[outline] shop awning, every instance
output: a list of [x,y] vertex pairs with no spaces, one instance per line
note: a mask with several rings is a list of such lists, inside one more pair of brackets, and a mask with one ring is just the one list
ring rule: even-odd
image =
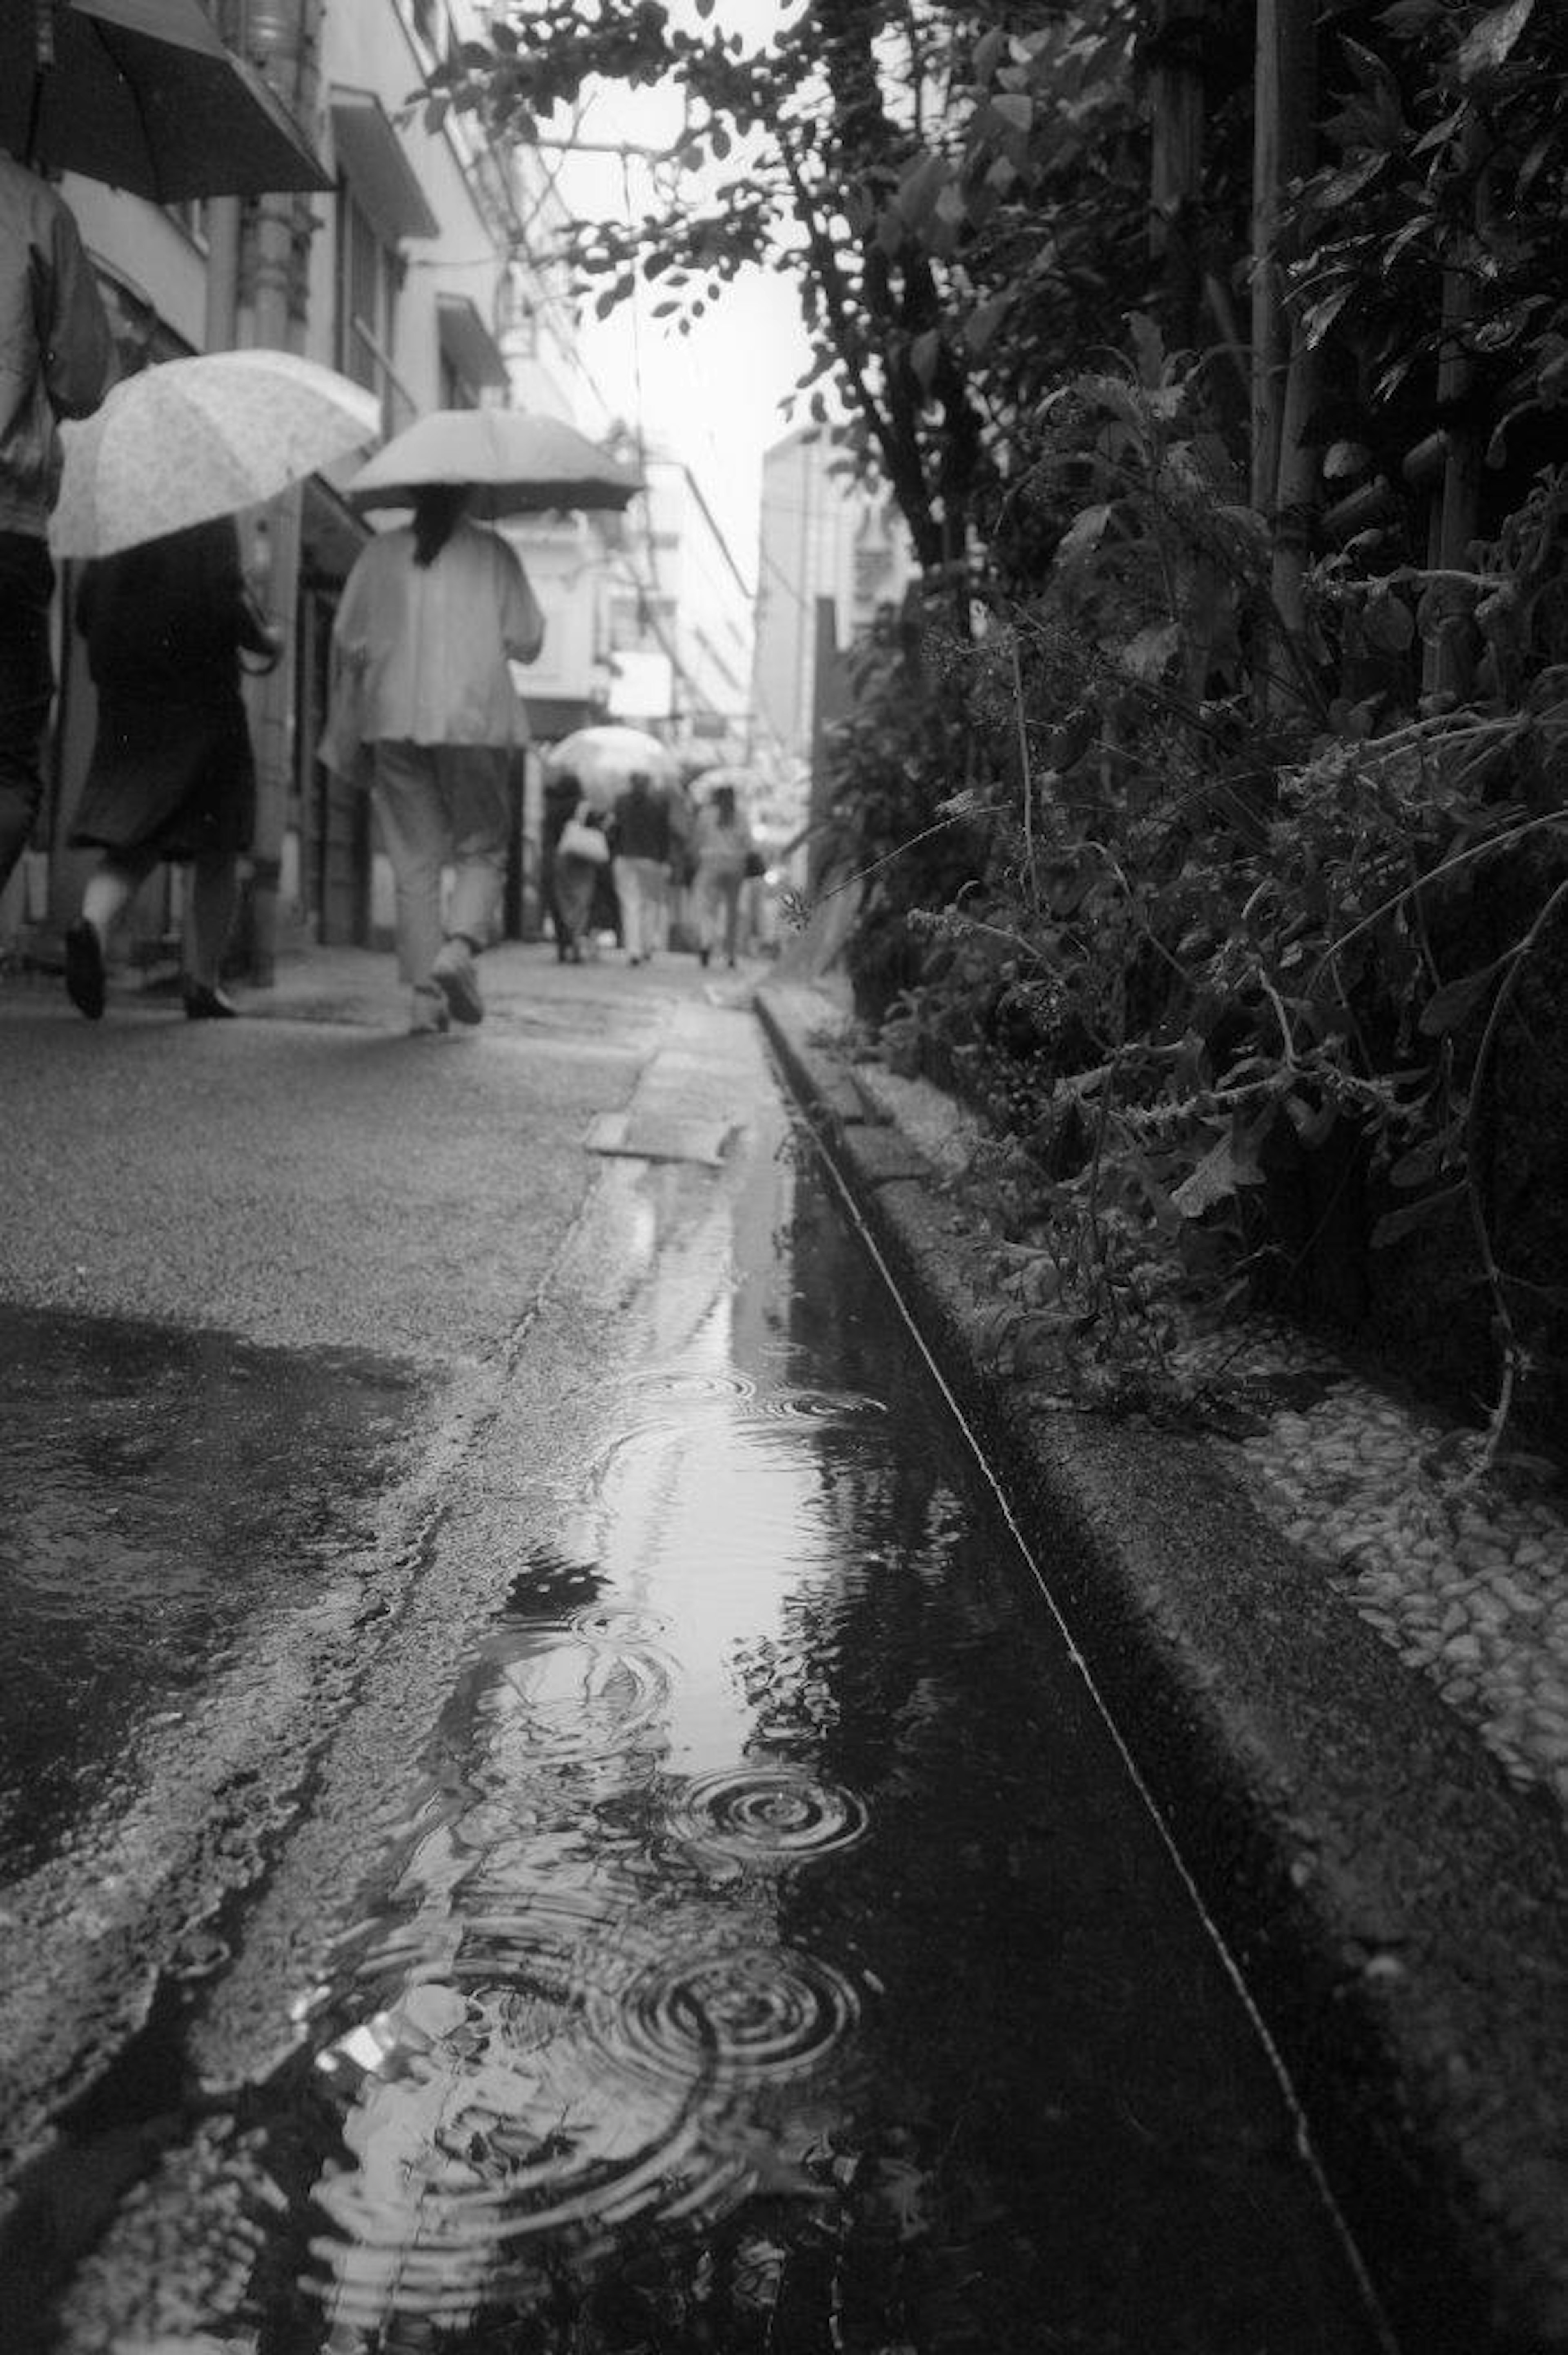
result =
[[463,384],[476,391],[487,387],[504,388],[510,380],[503,355],[475,304],[464,295],[445,293],[438,294],[438,329],[441,352]]
[[391,121],[374,92],[334,85],[331,91],[330,108],[336,159],[356,199],[387,244],[412,238],[434,238],[440,228]]

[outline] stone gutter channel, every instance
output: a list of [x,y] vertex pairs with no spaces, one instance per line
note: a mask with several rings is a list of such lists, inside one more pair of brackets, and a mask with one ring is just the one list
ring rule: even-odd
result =
[[1439,1544],[1417,1482],[1421,1434],[1397,1404],[1345,1380],[1327,1385],[1324,1417],[1281,1413],[1262,1441],[1235,1446],[1139,1421],[1043,1410],[1023,1385],[989,1371],[984,1341],[987,1255],[943,1189],[941,1134],[959,1115],[861,1082],[834,1044],[847,1017],[823,990],[778,981],[760,991],[758,1009],[787,1081],[859,1212],[1040,1564],[1053,1599],[1264,2020],[1299,2097],[1327,2178],[1408,2355],[1568,2355],[1568,1715],[1558,1720],[1568,1668],[1568,1544],[1555,1506],[1467,1507]]

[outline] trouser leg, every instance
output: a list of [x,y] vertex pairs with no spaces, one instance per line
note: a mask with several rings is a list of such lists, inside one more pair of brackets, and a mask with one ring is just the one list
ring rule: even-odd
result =
[[42,739],[48,721],[54,684],[48,623],[55,573],[46,543],[26,534],[0,531],[0,889],[10,878],[26,845],[43,794]]
[[187,969],[189,980],[201,986],[217,990],[219,983],[222,958],[231,931],[238,904],[238,863],[234,853],[210,851],[196,857],[192,864]]
[[622,945],[629,958],[638,959],[646,954],[642,861],[619,855],[613,860],[613,873],[621,915]]
[[438,751],[437,772],[450,836],[454,870],[448,912],[448,932],[464,937],[477,953],[497,938],[504,884],[509,815],[508,780],[511,756],[505,746],[442,746]]
[[728,964],[735,964],[737,953],[739,907],[743,878],[731,874],[720,879],[718,889],[722,911],[723,939],[725,954]]
[[384,843],[394,877],[398,969],[401,980],[414,987],[429,987],[433,963],[441,944],[440,875],[449,849],[449,838],[430,749],[402,741],[381,741],[375,745],[375,799]]
[[699,867],[692,888],[699,950],[705,956],[716,945],[716,898],[714,876],[705,868]]

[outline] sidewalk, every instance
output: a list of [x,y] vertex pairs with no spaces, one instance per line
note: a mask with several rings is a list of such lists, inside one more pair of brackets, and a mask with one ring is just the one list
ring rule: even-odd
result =
[[[1150,1424],[1044,1409],[1028,1386],[986,1369],[987,1253],[941,1187],[959,1115],[928,1089],[855,1074],[832,1047],[845,1010],[829,993],[771,977],[758,1002],[774,1048],[1014,1510],[1022,1535],[1297,2085],[1336,2194],[1411,2355],[1563,2355],[1568,2339],[1568,1746],[1555,1747],[1551,1703],[1519,1712],[1510,1740],[1487,1682],[1555,1694],[1568,1661],[1568,1553],[1555,1501],[1522,1502],[1525,1535],[1504,1545],[1480,1508],[1454,1532],[1465,1588],[1423,1638],[1427,1604],[1445,1595],[1443,1549],[1406,1533],[1420,1424],[1402,1405],[1353,1384],[1355,1416],[1379,1433],[1351,1497],[1341,1455],[1323,1468],[1315,1417],[1283,1410],[1250,1454]],[[1322,1364],[1331,1444],[1347,1411],[1335,1368]],[[1360,1517],[1361,1546],[1342,1544],[1348,1510]],[[1367,1492],[1382,1470],[1381,1518]]]

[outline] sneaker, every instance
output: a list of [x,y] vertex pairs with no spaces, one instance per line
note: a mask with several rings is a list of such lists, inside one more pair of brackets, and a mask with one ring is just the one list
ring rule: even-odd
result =
[[446,1003],[438,988],[427,986],[415,987],[412,991],[409,1032],[413,1036],[426,1035],[440,1036],[449,1031],[450,1020]]
[[64,936],[66,988],[73,1004],[85,1018],[96,1020],[103,1015],[105,1001],[105,966],[101,941],[94,925],[83,917],[70,923]]
[[454,1020],[474,1026],[482,1020],[484,1008],[479,989],[473,955],[464,941],[455,938],[447,940],[434,960],[431,971],[432,981],[445,1001],[446,1010]]

